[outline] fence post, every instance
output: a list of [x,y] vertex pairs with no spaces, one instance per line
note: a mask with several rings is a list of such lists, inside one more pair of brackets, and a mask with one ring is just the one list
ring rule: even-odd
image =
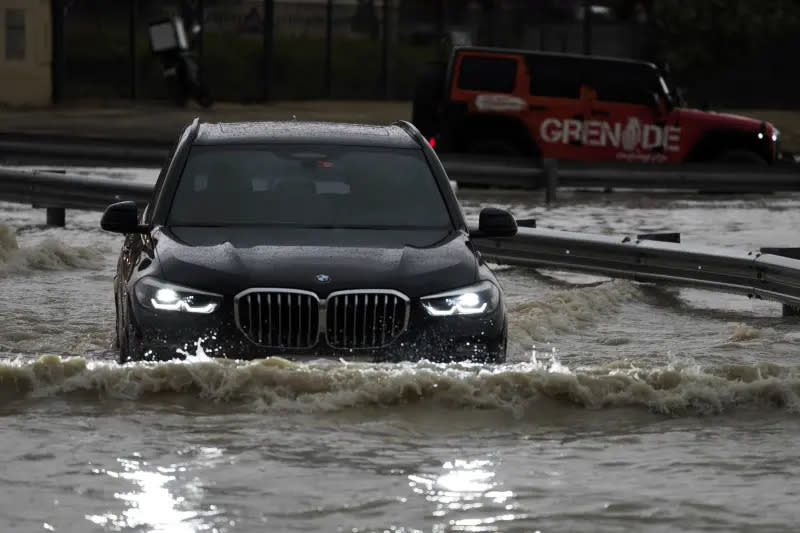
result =
[[592,24],[592,7],[593,3],[592,0],[584,0],[583,5],[584,14],[583,27],[583,46],[585,55],[592,55],[592,50],[593,29]]
[[262,96],[264,101],[269,101],[272,96],[272,73],[274,42],[274,0],[263,0],[263,8],[264,12],[263,21],[263,78],[264,82]]
[[390,22],[390,18],[391,0],[383,0],[383,16],[382,25],[383,29],[382,54],[380,80],[383,96],[385,99],[389,99],[390,95],[389,78],[389,62],[390,40],[390,33],[391,29]]
[[326,11],[325,44],[325,50],[324,81],[325,85],[324,92],[326,97],[330,98],[332,95],[332,64],[333,54],[332,50],[333,42],[333,20],[334,0],[327,0]]
[[204,0],[197,0],[196,15],[196,22],[201,26],[197,38],[198,67],[199,71],[198,74],[202,84],[205,80],[204,55],[205,23],[205,9]]
[[53,103],[62,103],[64,96],[65,66],[64,32],[64,9],[63,0],[51,0],[51,13],[52,35],[51,44],[52,64],[51,68],[52,84],[52,99]]
[[557,191],[559,179],[558,176],[557,160],[555,159],[547,158],[543,160],[543,171],[545,180],[546,192],[546,204],[549,205],[557,200]]
[[137,99],[138,69],[137,60],[137,41],[136,37],[138,6],[138,0],[129,0],[129,50],[130,72],[130,97],[133,101]]
[[445,36],[446,26],[445,0],[435,0],[436,24],[436,33],[438,38],[441,39]]

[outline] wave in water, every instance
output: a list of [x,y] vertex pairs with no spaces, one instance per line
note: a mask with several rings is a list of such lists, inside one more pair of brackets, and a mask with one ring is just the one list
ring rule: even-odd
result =
[[396,364],[297,363],[278,358],[249,362],[215,360],[200,356],[181,362],[131,364],[126,366],[80,358],[63,359],[56,356],[44,356],[35,361],[7,361],[0,363],[0,406],[21,400],[74,396],[102,400],[140,400],[173,402],[175,394],[218,404],[241,403],[264,411],[327,412],[358,408],[419,405],[427,408],[504,410],[517,417],[533,416],[543,407],[599,409],[635,407],[669,415],[723,413],[745,406],[770,406],[796,411],[800,390],[800,375],[796,369],[771,364],[698,366],[680,362],[661,367],[641,368],[630,362],[622,361],[602,366],[569,370],[555,361],[491,367],[463,364],[439,365],[428,363]]
[[640,297],[641,291],[634,283],[627,281],[613,281],[596,286],[575,288],[554,293],[542,299],[525,303],[514,308],[509,316],[511,329],[515,332],[512,342],[525,345],[532,341],[549,342],[564,333],[572,333],[594,323],[598,316],[602,316],[626,302]]
[[31,271],[81,269],[96,269],[102,266],[103,258],[108,252],[108,246],[94,246],[90,247],[70,246],[52,238],[48,238],[35,245],[28,247],[20,247],[13,229],[0,224],[0,275],[23,273]]

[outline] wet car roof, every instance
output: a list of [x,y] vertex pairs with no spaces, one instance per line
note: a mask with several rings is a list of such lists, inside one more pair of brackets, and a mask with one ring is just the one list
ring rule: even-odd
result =
[[264,122],[210,123],[201,123],[195,143],[205,145],[235,144],[286,143],[310,143],[405,148],[420,148],[413,137],[400,126],[370,125],[324,122],[282,121]]

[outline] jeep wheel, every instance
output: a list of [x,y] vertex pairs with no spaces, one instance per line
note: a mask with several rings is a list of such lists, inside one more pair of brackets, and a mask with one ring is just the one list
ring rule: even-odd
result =
[[753,151],[745,150],[732,150],[723,153],[715,160],[717,163],[731,165],[754,166],[765,166],[767,163],[762,157]]

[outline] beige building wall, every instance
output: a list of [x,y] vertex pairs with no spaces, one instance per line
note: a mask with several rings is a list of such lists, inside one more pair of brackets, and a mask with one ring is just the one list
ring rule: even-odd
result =
[[52,44],[50,0],[0,0],[0,103],[13,106],[50,104],[52,99]]

